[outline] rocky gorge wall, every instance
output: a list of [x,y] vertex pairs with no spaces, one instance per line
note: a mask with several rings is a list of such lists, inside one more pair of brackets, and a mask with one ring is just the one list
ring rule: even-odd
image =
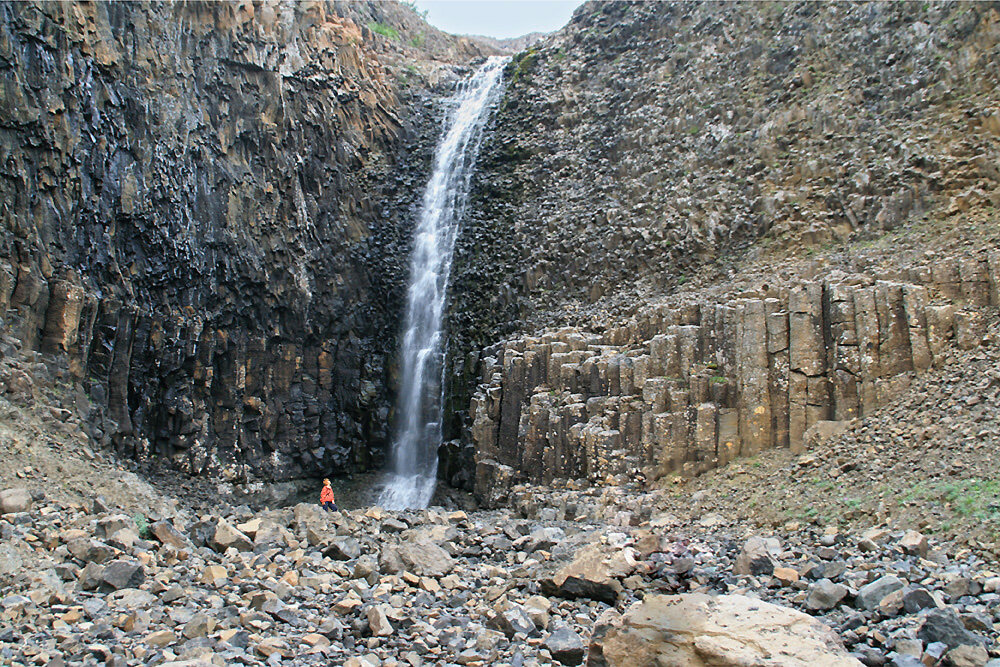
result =
[[[601,336],[664,295],[683,292],[691,282],[727,281],[748,262],[767,262],[879,237],[919,221],[942,220],[957,214],[990,216],[1000,202],[1000,101],[997,97],[1000,14],[995,4],[637,3],[609,2],[584,4],[567,27],[513,58],[508,91],[482,151],[465,228],[456,250],[451,309],[449,420],[451,470],[468,470],[477,442],[473,395],[482,381],[482,360],[495,354],[495,344],[531,332],[544,337],[567,325]],[[504,448],[520,437],[513,426],[505,433]]]
[[508,92],[481,155],[465,230],[457,248],[452,309],[452,436],[471,440],[469,403],[482,350],[512,334],[568,326],[611,326],[659,295],[685,289],[684,283],[708,266],[724,272],[745,259],[833,246],[849,239],[874,238],[922,217],[992,207],[1000,203],[1000,101],[996,92],[1000,78],[1000,12],[990,3],[605,3],[584,4],[566,28],[513,58]]
[[456,76],[454,68],[485,52],[472,42],[438,33],[397,3],[266,2],[0,3],[0,188],[3,200],[0,229],[0,313],[26,349],[68,355],[80,388],[78,406],[93,427],[91,435],[133,457],[166,459],[193,473],[211,472],[234,480],[278,480],[377,465],[388,436],[396,335],[406,267],[410,208],[419,191],[437,132],[436,99]]
[[906,387],[911,377],[941,362],[953,345],[966,350],[979,346],[985,332],[984,307],[1000,305],[1000,251],[993,250],[900,269],[891,275],[875,276],[834,270],[818,278],[767,285],[714,300],[696,293],[644,308],[635,317],[601,334],[569,328],[513,339],[486,351],[480,367],[482,381],[471,402],[476,457],[476,493],[489,504],[507,501],[512,484],[526,481],[546,484],[557,478],[602,481],[619,475],[652,479],[673,473],[689,476],[777,447],[802,452],[813,430],[817,436],[845,421],[871,414]]

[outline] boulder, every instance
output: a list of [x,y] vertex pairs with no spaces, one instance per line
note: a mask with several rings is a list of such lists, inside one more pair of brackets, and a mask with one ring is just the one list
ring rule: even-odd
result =
[[103,566],[93,562],[88,562],[80,571],[78,575],[78,584],[81,589],[89,591],[97,590],[103,584]]
[[111,591],[129,588],[138,588],[145,580],[145,573],[142,565],[138,561],[120,559],[109,562],[105,565],[101,574],[101,588]]
[[917,633],[917,638],[929,644],[936,642],[944,643],[949,649],[964,645],[980,645],[984,642],[979,636],[967,630],[956,612],[950,608],[941,608],[932,610],[926,613],[922,624]]
[[961,645],[949,651],[946,655],[946,663],[952,667],[984,667],[989,661],[989,654],[983,646],[975,645]]
[[359,558],[361,554],[361,547],[359,541],[354,538],[343,536],[339,536],[331,539],[324,550],[324,555],[335,560],[353,560]]
[[189,639],[194,639],[200,637],[204,637],[214,632],[216,625],[215,619],[204,613],[197,613],[185,624],[182,629],[183,636]]
[[512,638],[515,634],[520,633],[526,636],[534,636],[537,632],[537,628],[525,610],[518,605],[512,605],[510,608],[497,615],[490,620],[490,626],[504,633],[508,638]]
[[536,595],[527,599],[524,604],[524,608],[529,617],[536,626],[543,629],[547,628],[549,623],[550,613],[552,606],[548,598]]
[[116,550],[104,543],[97,540],[85,538],[79,538],[68,543],[67,547],[70,553],[76,558],[85,562],[102,563],[111,559],[115,555]]
[[23,567],[24,561],[22,555],[12,546],[4,544],[0,544],[0,572],[7,573],[13,572],[19,570]]
[[32,500],[31,495],[27,489],[21,488],[13,488],[0,491],[0,514],[16,513],[29,511],[32,506]]
[[241,551],[249,551],[253,550],[253,542],[243,533],[230,524],[224,519],[220,519],[210,542],[212,548],[220,553],[231,547]]
[[902,599],[903,608],[906,612],[911,614],[916,613],[923,609],[928,609],[935,608],[939,606],[938,602],[928,590],[924,588],[915,588],[905,592]]
[[97,538],[106,539],[123,529],[134,529],[136,526],[135,522],[129,517],[123,514],[118,514],[97,521],[95,528],[94,534]]
[[254,541],[255,545],[272,545],[270,544],[285,545],[288,543],[288,532],[286,528],[272,521],[264,521],[254,535]]
[[325,525],[327,520],[326,513],[321,506],[311,503],[299,503],[293,509],[294,523],[296,527],[303,528],[313,525]]
[[210,543],[215,533],[218,521],[214,519],[209,520],[199,521],[193,523],[187,527],[187,534],[191,541],[197,546],[208,546]]
[[394,545],[386,545],[382,550],[379,561],[381,571],[390,574],[409,572],[422,576],[441,577],[451,572],[455,565],[453,558],[439,546],[431,542],[404,542]]
[[630,549],[624,549],[608,554],[602,545],[592,544],[578,551],[573,561],[558,571],[552,579],[543,581],[543,592],[572,599],[579,598],[587,598],[614,604],[618,595],[623,589],[619,580],[631,573],[635,566],[635,560]]
[[859,589],[855,599],[855,603],[858,608],[871,611],[877,608],[880,602],[890,594],[903,588],[905,584],[898,578],[891,575],[887,575],[867,584]]
[[162,543],[177,548],[184,548],[190,546],[190,541],[181,533],[170,522],[165,520],[161,520],[153,523],[149,526],[150,533],[158,540]]
[[775,567],[775,563],[770,551],[781,549],[776,539],[754,536],[748,539],[737,558],[733,572],[738,575],[752,575],[759,576],[773,574]]
[[916,531],[910,530],[905,532],[899,543],[899,547],[908,554],[918,556],[924,558],[928,555],[929,547],[928,537]]
[[144,642],[157,648],[163,648],[173,643],[177,642],[178,638],[174,633],[168,630],[160,630],[147,635]]
[[391,636],[394,630],[385,612],[385,609],[380,605],[375,605],[368,608],[366,614],[371,634],[376,637],[383,636]]
[[843,598],[847,595],[848,591],[847,587],[833,582],[828,579],[822,579],[810,585],[805,603],[808,608],[813,610],[820,611],[832,609],[838,605]]
[[785,667],[860,667],[861,663],[848,655],[836,634],[829,628],[810,616],[794,610],[738,595],[709,596],[702,594],[687,594],[678,596],[652,595],[630,607],[619,623],[606,630],[603,637],[591,641],[607,664],[619,667],[637,667],[649,665],[683,665],[687,667],[718,667],[752,665],[756,667],[778,666]]
[[210,565],[203,570],[199,580],[200,582],[218,587],[225,583],[227,579],[227,573],[226,568],[220,565]]
[[542,647],[548,649],[553,659],[565,665],[578,665],[582,663],[584,655],[585,646],[580,636],[570,628],[564,625],[556,629],[543,640]]

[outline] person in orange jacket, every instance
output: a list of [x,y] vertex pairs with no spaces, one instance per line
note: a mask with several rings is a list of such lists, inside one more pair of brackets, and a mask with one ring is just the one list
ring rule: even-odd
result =
[[329,511],[337,511],[337,507],[335,503],[335,496],[329,479],[325,478],[323,481],[323,486],[320,495],[320,501],[322,506]]

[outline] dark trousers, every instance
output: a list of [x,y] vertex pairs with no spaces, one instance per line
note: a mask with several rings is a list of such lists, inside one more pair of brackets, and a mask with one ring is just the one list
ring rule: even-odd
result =
[[337,511],[337,507],[333,502],[327,501],[323,501],[322,505],[326,510],[331,511]]

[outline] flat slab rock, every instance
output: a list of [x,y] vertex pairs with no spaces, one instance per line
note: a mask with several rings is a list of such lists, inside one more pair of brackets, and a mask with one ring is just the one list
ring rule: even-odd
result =
[[813,618],[798,611],[739,595],[709,596],[702,594],[686,594],[674,596],[660,595],[650,596],[630,608],[617,624],[608,629],[604,636],[594,640],[590,653],[601,651],[607,664],[619,667],[638,667],[650,665],[674,665],[678,667],[762,667],[767,666],[796,667],[859,667],[861,663],[848,655],[839,639],[831,629]]

